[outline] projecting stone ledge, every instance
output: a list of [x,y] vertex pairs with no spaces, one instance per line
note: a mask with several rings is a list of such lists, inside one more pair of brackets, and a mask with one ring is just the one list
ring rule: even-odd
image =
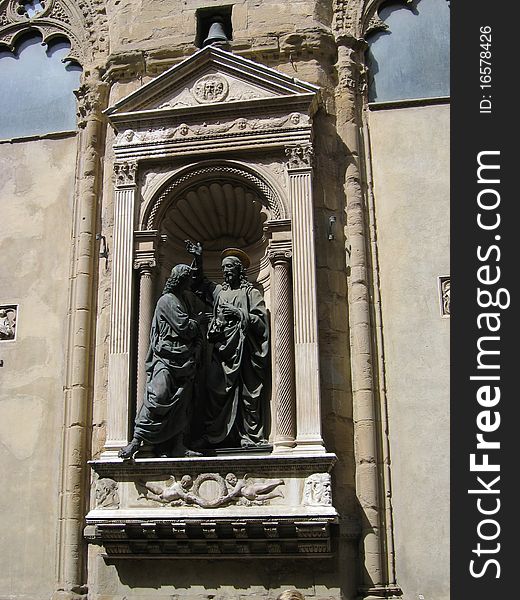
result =
[[226,520],[186,520],[128,521],[117,523],[103,523],[86,526],[85,537],[92,543],[104,545],[105,558],[133,558],[140,556],[163,558],[206,558],[210,557],[229,558],[259,558],[276,556],[282,558],[329,558],[333,556],[334,519],[315,521],[308,519],[297,521],[290,519],[265,520],[252,518],[238,521]]
[[[296,558],[333,556],[333,541],[338,522],[338,514],[332,503],[331,470],[337,459],[334,454],[291,454],[283,455],[248,455],[174,459],[151,459],[95,461],[90,462],[94,472],[95,505],[86,517],[85,537],[91,543],[104,546],[105,557],[120,558],[141,556],[156,557],[203,558],[207,556],[256,558],[277,556]],[[359,534],[359,525],[353,518],[347,535],[356,538]]]

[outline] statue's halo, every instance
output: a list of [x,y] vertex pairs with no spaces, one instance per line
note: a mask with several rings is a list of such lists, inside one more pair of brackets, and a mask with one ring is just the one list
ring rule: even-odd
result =
[[239,259],[245,269],[249,268],[251,262],[249,257],[243,250],[236,248],[228,248],[221,252],[221,258],[223,259],[227,257],[234,257]]

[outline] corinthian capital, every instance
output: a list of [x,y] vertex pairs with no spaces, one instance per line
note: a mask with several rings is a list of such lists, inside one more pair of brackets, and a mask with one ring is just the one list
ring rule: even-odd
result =
[[78,99],[77,106],[78,125],[80,128],[85,126],[89,118],[100,119],[102,111],[106,106],[109,88],[108,83],[100,81],[97,77],[91,77],[86,79],[78,89],[73,92]]
[[138,166],[136,162],[130,162],[127,161],[123,162],[119,162],[114,164],[114,170],[116,182],[116,187],[134,186],[136,183],[137,166]]
[[289,169],[296,169],[311,168],[313,159],[313,148],[311,144],[305,144],[307,145],[290,146],[286,147],[285,152],[288,158],[287,167]]

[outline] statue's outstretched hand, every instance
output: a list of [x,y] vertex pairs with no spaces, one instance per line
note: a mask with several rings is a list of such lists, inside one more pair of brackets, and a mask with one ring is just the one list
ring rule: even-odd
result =
[[202,246],[200,242],[194,242],[190,240],[185,240],[185,243],[187,252],[195,256],[201,256],[202,254]]

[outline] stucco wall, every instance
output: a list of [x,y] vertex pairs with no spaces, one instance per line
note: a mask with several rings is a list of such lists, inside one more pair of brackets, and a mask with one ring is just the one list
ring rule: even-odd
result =
[[369,115],[372,146],[379,256],[391,447],[397,576],[406,600],[416,600],[421,593],[427,599],[444,600],[449,596],[449,319],[440,317],[437,277],[449,275],[449,106],[436,106],[374,111]]
[[0,304],[19,304],[16,341],[0,341],[0,358],[5,364],[0,370],[0,462],[2,470],[3,493],[0,498],[0,526],[2,541],[0,553],[0,597],[49,598],[54,589],[58,494],[67,318],[68,284],[70,261],[73,186],[77,140],[73,138],[57,140],[43,140],[0,145],[0,171],[2,175],[0,186],[0,254],[2,261],[0,272]]

